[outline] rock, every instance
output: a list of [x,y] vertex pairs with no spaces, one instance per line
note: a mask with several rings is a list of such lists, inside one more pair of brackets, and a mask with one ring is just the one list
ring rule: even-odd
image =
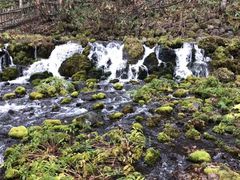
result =
[[106,94],[101,92],[100,93],[92,95],[92,99],[97,100],[105,99],[106,98]]
[[77,98],[79,94],[78,91],[75,91],[71,93],[71,97],[73,98]]
[[199,133],[196,129],[192,128],[188,130],[185,134],[187,138],[195,140],[199,140],[201,137],[200,131]]
[[15,91],[15,94],[20,95],[25,95],[26,94],[26,90],[25,87],[19,86],[15,89],[14,93]]
[[47,126],[59,125],[63,124],[61,122],[61,120],[57,119],[47,119],[45,120],[44,120],[43,124]]
[[140,80],[145,80],[143,79],[147,78],[148,74],[148,72],[146,68],[141,66],[139,68],[138,77],[136,77]]
[[92,105],[94,106],[92,107],[94,111],[95,110],[99,110],[104,108],[104,103],[100,102],[98,102]]
[[177,89],[173,94],[173,96],[181,98],[179,97],[186,97],[189,91],[184,89]]
[[5,95],[4,93],[3,100],[7,100],[16,98],[16,94],[14,93],[6,93]]
[[127,105],[125,105],[122,110],[122,113],[126,114],[131,113],[135,112],[134,111],[133,106],[129,104]]
[[72,100],[72,98],[70,97],[66,97],[62,99],[60,103],[63,104],[69,104]]
[[53,74],[47,71],[43,71],[45,72],[41,72],[35,73],[31,75],[29,80],[31,83],[35,80],[40,80],[45,79],[51,77],[53,77]]
[[19,138],[19,139],[23,138],[28,135],[28,131],[26,127],[22,126],[17,126],[19,127],[15,127],[11,128],[8,134],[10,137],[15,138]]
[[118,90],[122,90],[124,86],[122,83],[115,83],[113,86],[114,89]]
[[[76,73],[80,72],[84,72],[85,70],[85,73],[91,69],[92,65],[91,61],[88,58],[88,57],[82,54],[76,54],[74,55],[63,62],[60,67],[59,70],[60,75],[67,77],[71,77]],[[85,76],[87,76],[86,73]]]
[[36,100],[43,99],[44,97],[45,96],[41,93],[37,92],[33,92],[31,93],[30,93],[29,97],[31,98],[29,99]]
[[231,71],[226,68],[218,68],[214,73],[214,74],[221,82],[226,83],[232,81],[236,80],[235,79],[235,74]]
[[159,71],[159,65],[158,67],[159,63],[155,53],[151,53],[147,58],[146,57],[143,63],[147,68],[148,69],[148,73],[151,74],[156,71]]
[[112,114],[108,117],[112,120],[114,120],[121,119],[124,115],[124,114],[120,112],[116,112]]
[[141,57],[143,56],[144,52],[144,48],[142,44],[138,39],[132,37],[128,37],[124,39],[124,52],[126,56],[127,56],[129,57],[125,59],[129,59],[128,63],[131,64],[136,64]]
[[154,149],[155,148],[148,148],[145,155],[144,160],[144,162],[148,165],[153,166],[156,162],[160,156],[160,152],[159,151]]
[[19,75],[20,74],[17,68],[15,67],[9,67],[5,69],[4,68],[3,72],[0,72],[0,81],[7,81],[16,79]]
[[197,150],[195,151],[189,155],[188,159],[193,162],[197,163],[202,162],[211,162],[211,157],[209,153],[204,150]]
[[172,141],[171,140],[171,136],[170,138],[166,133],[162,132],[160,132],[157,137],[158,141],[163,143],[168,142]]
[[159,114],[170,114],[173,110],[174,109],[170,106],[164,106],[166,105],[162,106],[156,109],[155,112]]

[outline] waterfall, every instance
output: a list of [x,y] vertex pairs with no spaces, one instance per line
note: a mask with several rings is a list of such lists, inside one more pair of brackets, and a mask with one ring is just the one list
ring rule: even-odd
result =
[[6,49],[6,48],[1,49],[0,47],[0,72],[1,72],[5,69],[3,68],[14,66],[12,58],[9,53]]
[[[182,47],[177,49],[164,48],[159,45],[151,48],[145,45],[144,45],[144,53],[142,57],[138,59],[136,64],[129,64],[126,54],[124,51],[124,43],[116,41],[111,42],[102,42],[88,43],[91,47],[90,53],[87,57],[95,64],[97,68],[103,69],[105,73],[110,74],[108,80],[114,79],[118,79],[122,81],[126,81],[133,80],[142,79],[148,75],[150,70],[151,74],[151,68],[156,72],[165,73],[166,68],[173,67],[172,72],[176,80],[184,79],[188,76],[192,75],[199,76],[208,76],[208,63],[210,60],[210,58],[206,57],[203,50],[198,48],[197,44],[191,43],[184,43]],[[32,64],[28,69],[23,72],[23,76],[11,82],[14,83],[22,83],[27,82],[31,75],[38,72],[42,72],[46,71],[50,72],[55,76],[61,77],[58,71],[61,65],[66,59],[70,57],[76,53],[82,53],[83,49],[82,46],[76,43],[67,43],[67,44],[56,46],[48,59],[43,59]],[[151,58],[149,60],[150,54]]]
[[50,72],[55,76],[60,77],[60,75],[58,71],[62,63],[63,62],[68,58],[72,56],[76,53],[82,53],[83,50],[82,46],[76,43],[69,43],[61,45],[55,47],[55,48],[48,59],[43,59],[32,64],[28,69],[23,72],[23,76],[18,78],[15,80],[11,81],[11,83],[21,84],[26,82],[30,77],[31,75],[35,73],[47,71]]

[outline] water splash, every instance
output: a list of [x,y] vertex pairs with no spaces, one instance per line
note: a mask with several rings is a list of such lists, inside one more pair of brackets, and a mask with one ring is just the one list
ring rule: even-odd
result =
[[22,84],[27,82],[31,75],[38,72],[42,72],[46,71],[51,72],[54,76],[59,77],[60,77],[60,75],[58,71],[62,63],[63,62],[68,58],[72,56],[76,53],[82,53],[83,49],[82,46],[76,43],[68,43],[66,44],[60,45],[55,47],[50,56],[48,59],[43,59],[32,64],[27,70],[23,72],[23,76],[18,78],[15,80],[11,81],[11,83]]

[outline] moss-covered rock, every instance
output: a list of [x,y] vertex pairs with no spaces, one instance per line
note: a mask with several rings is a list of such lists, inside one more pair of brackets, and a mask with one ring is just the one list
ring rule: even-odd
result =
[[174,109],[170,106],[166,106],[164,105],[160,107],[155,110],[156,113],[161,114],[170,114],[173,110]]
[[161,132],[160,132],[157,137],[158,141],[162,143],[169,142],[171,141],[171,137],[166,134],[167,133]]
[[61,104],[67,104],[71,103],[72,99],[71,97],[66,97],[61,100]]
[[173,124],[170,124],[168,123],[164,125],[164,127],[163,132],[167,135],[172,138],[175,138],[179,137],[180,133],[178,129],[177,130],[177,126],[176,128]]
[[92,99],[97,100],[105,99],[106,98],[106,94],[101,92],[100,93],[92,95]]
[[25,95],[26,93],[26,88],[21,86],[19,86],[15,89],[14,93],[15,91],[15,94],[20,95]]
[[139,123],[133,123],[132,125],[132,129],[139,131],[142,131],[143,130],[143,126]]
[[3,100],[7,100],[16,98],[16,94],[14,93],[6,93],[5,95],[4,93]]
[[71,77],[76,73],[85,71],[86,72],[90,70],[92,66],[92,64],[88,57],[82,54],[76,54],[66,60],[62,63],[59,69],[59,72],[62,76]]
[[144,161],[146,164],[151,166],[154,165],[160,156],[160,152],[159,151],[154,149],[155,148],[151,148],[147,149],[144,159]]
[[96,102],[98,103],[93,104],[93,108],[92,106],[93,110],[99,110],[104,108],[105,107],[104,103],[100,102]]
[[128,37],[124,39],[124,50],[126,53],[128,57],[129,55],[129,59],[128,63],[131,64],[136,64],[139,59],[140,59],[142,55],[143,57],[144,52],[144,48],[142,44],[138,39],[132,37]]
[[40,81],[44,79],[46,79],[50,77],[53,77],[53,74],[47,71],[43,71],[45,72],[38,72],[31,75],[29,80],[32,84],[33,82],[34,81],[39,80]]
[[19,138],[19,139],[23,138],[28,135],[28,129],[26,127],[22,126],[17,126],[19,127],[15,127],[11,128],[8,134],[10,137],[15,138]]
[[197,150],[195,151],[188,156],[188,159],[193,162],[199,163],[200,162],[211,162],[211,157],[209,153],[204,150]]
[[208,175],[214,174],[217,175],[220,180],[224,180],[229,179],[236,180],[240,179],[240,174],[236,172],[233,171],[229,168],[224,165],[211,165],[209,166],[204,169],[204,173],[206,173]]
[[134,109],[132,105],[130,104],[128,104],[124,106],[122,110],[122,113],[126,114],[131,113],[135,112],[134,111]]
[[61,120],[57,119],[48,119],[44,120],[43,124],[48,126],[61,125],[62,124]]
[[108,117],[112,120],[116,120],[120,119],[125,115],[121,112],[116,112],[112,114]]
[[118,90],[122,90],[124,86],[122,83],[115,83],[113,86],[114,89]]
[[173,96],[178,97],[186,97],[189,91],[184,89],[177,89],[173,94]]
[[6,170],[4,178],[7,179],[14,179],[18,177],[19,175],[19,171],[15,169],[9,168],[11,169],[8,169]]
[[235,74],[231,71],[226,68],[218,68],[214,73],[214,74],[221,82],[226,83],[232,81],[236,80],[235,79]]
[[201,133],[200,132],[193,128],[192,128],[188,130],[185,134],[187,138],[195,140],[199,140],[201,137]]
[[75,91],[71,93],[71,97],[76,98],[78,97],[79,93],[78,91]]
[[0,74],[0,81],[7,81],[16,79],[19,75],[19,72],[17,68],[15,67],[7,67],[9,68],[5,68],[2,73],[1,71]]
[[43,99],[44,98],[44,94],[37,92],[31,92],[29,96],[30,99],[35,100]]

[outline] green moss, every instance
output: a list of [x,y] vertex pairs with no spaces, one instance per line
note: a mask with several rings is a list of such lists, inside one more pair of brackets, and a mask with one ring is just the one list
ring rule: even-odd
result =
[[112,114],[108,117],[112,120],[115,120],[120,119],[125,115],[121,112],[116,112]]
[[118,90],[122,90],[124,86],[122,83],[115,83],[113,86],[114,89]]
[[204,173],[209,174],[207,175],[214,174],[218,175],[219,179],[220,180],[224,180],[229,179],[236,180],[240,179],[240,174],[236,172],[233,171],[229,168],[224,165],[216,166],[212,165],[212,166],[207,167],[204,169]]
[[106,94],[101,92],[100,93],[92,95],[92,99],[97,100],[105,99],[106,98]]
[[133,123],[132,127],[134,130],[141,131],[143,130],[143,126],[139,123]]
[[71,97],[76,98],[77,98],[79,94],[78,91],[75,91],[71,93]]
[[188,130],[185,134],[187,138],[195,140],[199,140],[201,137],[201,133],[200,132],[193,128],[192,128]]
[[154,149],[155,148],[151,148],[147,149],[144,159],[144,162],[148,165],[153,166],[156,162],[160,156],[160,152],[159,151]]
[[43,124],[48,126],[57,125],[61,125],[61,123],[62,125],[61,120],[57,119],[48,119],[44,120]]
[[71,103],[72,99],[71,97],[66,97],[61,100],[61,104],[67,104]]
[[227,124],[221,123],[218,125],[214,126],[212,130],[214,130],[212,131],[218,134],[224,134],[226,130],[227,126],[225,125]]
[[14,93],[6,93],[5,95],[4,93],[3,100],[7,100],[16,98],[16,94]]
[[44,94],[37,92],[33,92],[31,93],[30,93],[29,97],[31,98],[29,99],[36,100],[43,99],[44,98]]
[[188,90],[182,89],[177,89],[173,94],[173,96],[178,97],[186,97],[188,93]]
[[93,110],[97,110],[102,109],[105,107],[104,103],[100,102],[96,102],[98,103],[93,104],[93,108],[92,106]]
[[11,169],[8,169],[6,170],[4,178],[7,179],[14,179],[18,177],[19,175],[19,174],[18,170],[10,168]]
[[188,158],[190,161],[198,163],[199,162],[211,162],[211,157],[209,153],[204,150],[197,150],[195,151],[188,156]]
[[174,126],[174,125],[168,123],[164,125],[164,127],[163,132],[168,135],[168,136],[172,138],[176,138],[179,137],[180,133],[178,129],[175,127]]
[[170,114],[173,110],[174,109],[170,106],[166,106],[164,105],[160,107],[155,110],[156,113],[161,114]]
[[140,122],[144,121],[144,117],[140,116],[136,116],[135,119],[136,121]]
[[167,133],[161,132],[160,132],[157,137],[158,141],[163,143],[168,142],[172,141],[171,140],[171,137],[166,134]]
[[85,71],[80,71],[72,75],[72,77],[71,77],[73,81],[83,81],[87,79],[87,74],[86,76],[87,72]]
[[26,90],[25,87],[19,86],[15,89],[15,91],[14,92],[18,95],[22,95],[26,94]]
[[28,131],[26,127],[22,126],[17,126],[19,127],[15,127],[11,128],[8,134],[10,137],[17,138],[21,138],[19,139],[23,138],[28,135]]
[[132,37],[128,37],[124,39],[124,50],[126,51],[130,58],[129,63],[131,64],[135,64],[141,57],[144,53],[144,48],[140,41],[137,39]]
[[3,72],[0,72],[0,81],[7,81],[16,79],[19,75],[19,72],[16,67],[9,67],[5,69],[4,68]]
[[205,131],[203,135],[205,139],[213,141],[216,141],[216,137],[206,132]]
[[221,82],[226,83],[232,81],[236,80],[235,79],[235,74],[231,71],[226,68],[218,68],[214,73],[214,74]]

